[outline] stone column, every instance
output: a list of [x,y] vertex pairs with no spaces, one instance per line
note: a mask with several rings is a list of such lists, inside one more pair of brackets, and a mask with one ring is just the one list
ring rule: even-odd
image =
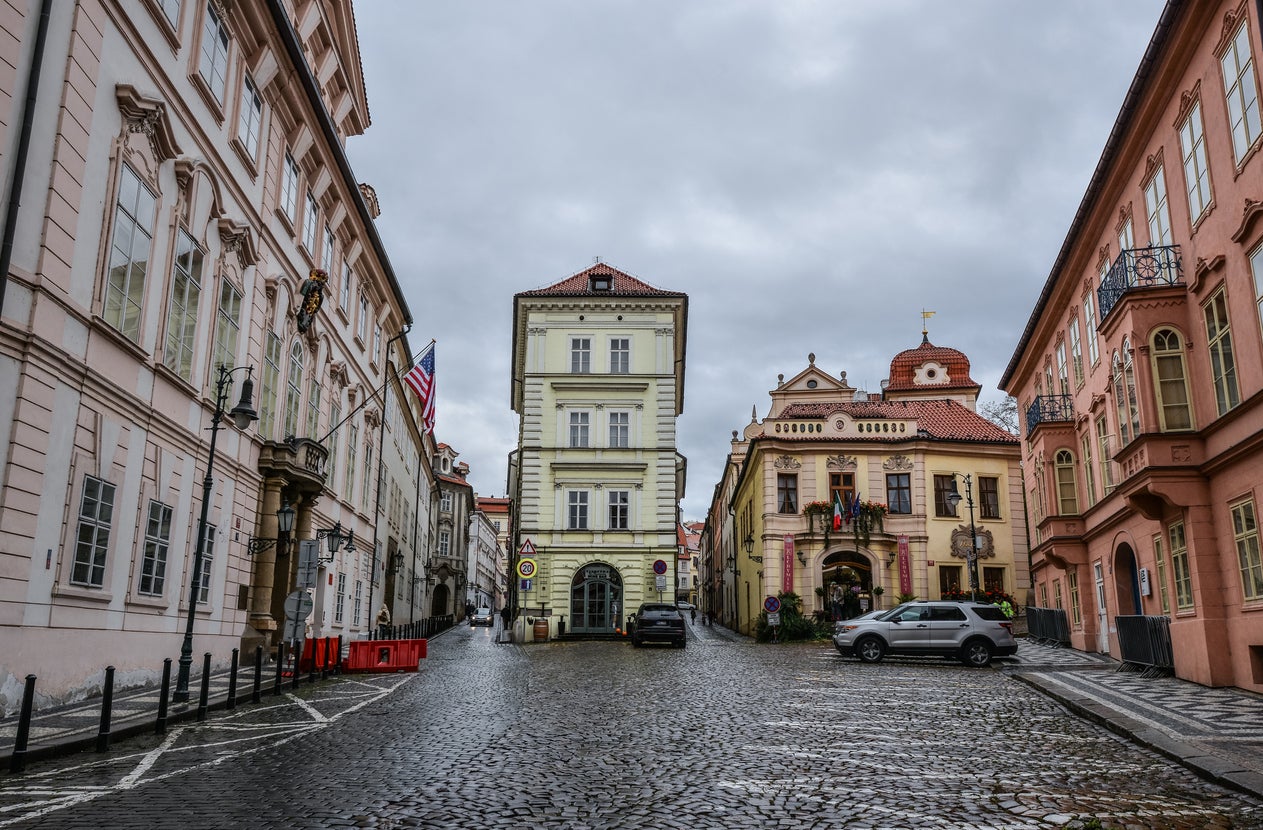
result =
[[[270,612],[275,582],[275,573],[278,551],[274,546],[256,554],[254,559],[249,624],[258,632],[268,638],[270,644],[273,633],[279,625]],[[260,538],[276,539],[279,533],[277,513],[281,506],[281,489],[285,483],[281,478],[267,478],[264,482],[263,499],[255,535]]]

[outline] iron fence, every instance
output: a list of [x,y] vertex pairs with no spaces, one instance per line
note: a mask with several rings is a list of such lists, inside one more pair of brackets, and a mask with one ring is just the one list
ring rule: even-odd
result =
[[1028,606],[1026,610],[1026,618],[1029,638],[1043,644],[1057,647],[1069,645],[1071,641],[1069,624],[1066,612],[1062,609],[1053,609]]

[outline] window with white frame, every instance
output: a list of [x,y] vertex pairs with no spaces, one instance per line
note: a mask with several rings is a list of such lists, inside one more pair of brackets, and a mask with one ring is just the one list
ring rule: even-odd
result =
[[1059,515],[1066,516],[1078,514],[1078,502],[1075,478],[1075,461],[1070,451],[1063,449],[1057,452],[1055,456],[1055,472],[1057,483]]
[[567,521],[567,528],[571,530],[588,530],[588,518],[589,496],[588,491],[572,490],[567,493],[567,506],[568,510]]
[[1152,538],[1154,554],[1154,560],[1156,565],[1157,591],[1160,602],[1161,612],[1165,615],[1169,615],[1171,610],[1170,605],[1170,594],[1167,579],[1167,563],[1163,549],[1163,534],[1155,534]]
[[575,337],[570,339],[570,372],[576,374],[585,374],[591,372],[591,339],[584,337]]
[[440,496],[440,508],[442,512],[449,513],[453,510],[453,494],[449,491],[443,491]]
[[449,555],[451,547],[451,535],[449,530],[441,530],[439,534],[439,544],[438,549],[439,555],[445,557]]
[[1193,427],[1191,406],[1182,340],[1179,334],[1172,329],[1164,328],[1153,334],[1151,356],[1155,381],[1154,388],[1157,399],[1160,428],[1164,431],[1187,430]]
[[165,586],[165,575],[170,539],[170,528],[172,511],[170,507],[152,499],[149,503],[145,532],[138,590],[141,595],[161,596]]
[[1263,559],[1261,555],[1258,529],[1253,499],[1247,499],[1230,505],[1235,542],[1242,584],[1243,598],[1247,601],[1263,599]]
[[103,312],[104,320],[133,342],[139,342],[140,324],[155,216],[156,198],[130,166],[124,165],[120,169],[118,193],[116,199]]
[[281,207],[292,226],[297,220],[297,213],[299,178],[299,168],[291,154],[287,151],[284,158],[281,187]]
[[382,353],[383,330],[380,323],[375,321],[374,326],[373,348],[370,360],[372,363],[382,359]]
[[1259,244],[1250,255],[1250,261],[1254,282],[1256,297],[1256,303],[1259,313],[1259,319],[1263,324],[1263,244]]
[[298,435],[299,414],[302,395],[304,368],[304,351],[300,340],[295,340],[291,349],[287,382],[285,413],[283,428],[285,437]]
[[1095,422],[1095,427],[1098,450],[1097,456],[1101,472],[1101,482],[1106,494],[1111,492],[1115,484],[1113,477],[1111,436],[1108,432],[1107,421],[1105,415],[1100,415]]
[[1057,364],[1058,386],[1057,393],[1064,395],[1069,393],[1068,366],[1066,345],[1063,341],[1056,345],[1056,358]]
[[1235,370],[1235,363],[1224,287],[1221,287],[1203,307],[1208,343],[1208,353],[1210,357],[1213,383],[1215,388],[1218,415],[1222,415],[1239,405],[1239,393]]
[[609,343],[609,356],[610,366],[609,370],[611,374],[626,374],[630,372],[630,338],[610,338]]
[[1239,164],[1260,134],[1260,111],[1247,26],[1244,21],[1235,34],[1220,61],[1231,128],[1235,161]]
[[581,411],[577,412],[571,411],[568,417],[569,433],[568,444],[569,448],[589,448],[590,429],[589,420],[590,416],[588,412]]
[[238,122],[238,137],[251,159],[257,160],[261,133],[263,103],[262,98],[249,74],[243,74],[241,104]]
[[308,391],[306,429],[306,436],[315,441],[319,436],[319,419],[321,407],[321,397],[322,391],[318,379],[318,375],[314,373],[309,382]]
[[199,576],[199,586],[197,602],[201,604],[209,603],[211,578],[213,567],[217,530],[216,526],[207,524],[206,530],[201,569]]
[[260,436],[266,440],[274,438],[277,410],[277,404],[280,388],[282,349],[282,341],[274,332],[268,332],[266,339],[262,375],[262,385],[260,393],[260,415],[259,430]]
[[1168,526],[1168,537],[1170,548],[1172,571],[1176,592],[1176,602],[1177,610],[1191,610],[1194,606],[1194,601],[1184,522],[1180,521]]
[[217,101],[222,104],[225,96],[228,66],[228,54],[229,38],[227,28],[216,11],[213,3],[207,3],[203,29],[199,67],[200,74]]
[[194,349],[196,344],[196,332],[204,255],[188,231],[179,228],[169,299],[166,343],[164,358],[165,366],[187,381],[191,381]]
[[335,235],[330,227],[327,223],[324,227],[324,248],[322,254],[322,268],[330,275],[334,274],[334,265]]
[[1092,438],[1090,434],[1084,433],[1080,438],[1081,460],[1085,484],[1085,499],[1088,506],[1094,505],[1096,501],[1095,482],[1095,476],[1093,464],[1092,443]]
[[366,293],[361,289],[359,297],[359,303],[360,307],[356,333],[361,344],[367,344],[367,328],[369,316],[369,301]]
[[72,584],[95,588],[103,586],[114,509],[115,486],[93,476],[85,476],[76,531],[75,551],[70,580]]
[[327,486],[331,492],[337,492],[336,479],[338,472],[339,439],[341,423],[341,406],[336,401],[331,404],[329,427],[331,431],[325,440],[329,451],[326,466],[328,477]]
[[306,193],[303,235],[303,243],[311,259],[316,260],[319,219],[319,209],[318,204],[313,193],[309,189]]
[[336,581],[335,596],[334,619],[335,624],[342,624],[344,620],[344,615],[347,592],[347,577],[346,573],[338,573]]
[[353,626],[360,626],[362,617],[363,581],[357,579],[355,582],[355,589],[353,609],[353,617],[352,622]]
[[371,497],[378,483],[375,478],[373,465],[374,447],[372,443],[366,443],[365,448],[363,470],[362,468],[361,508],[366,511],[369,509],[372,501]]
[[608,495],[608,530],[627,530],[630,526],[630,491],[624,490],[609,490]]
[[1081,339],[1079,322],[1077,317],[1071,317],[1068,330],[1070,346],[1071,365],[1073,370],[1074,381],[1076,388],[1081,387],[1084,383],[1083,360]]
[[172,26],[178,28],[178,23],[181,4],[181,0],[159,0],[159,4]]
[[1089,361],[1089,365],[1096,366],[1099,360],[1099,347],[1094,299],[1093,293],[1089,292],[1083,299],[1085,330]]
[[[1120,252],[1127,250],[1131,250],[1135,248],[1133,224],[1131,216],[1127,215],[1118,231],[1118,240]],[[1108,262],[1106,268],[1108,271]]]
[[1187,117],[1181,125],[1179,132],[1184,175],[1191,222],[1195,225],[1206,209],[1212,198],[1210,177],[1203,132],[1203,121],[1199,100],[1193,104]]
[[1076,630],[1082,628],[1082,619],[1080,598],[1077,580],[1077,574],[1072,570],[1067,573],[1067,581],[1069,590],[1071,607],[1071,617],[1072,625]]
[[349,312],[350,308],[351,286],[353,270],[349,263],[343,259],[342,276],[342,282],[340,288],[339,307]]
[[[220,364],[232,368],[236,363],[236,354],[240,327],[242,296],[231,282],[224,280],[221,285],[219,302],[216,313],[214,355],[212,369]],[[227,399],[232,400],[235,396],[230,392]]]
[[609,443],[610,448],[626,448],[630,446],[630,413],[623,411],[610,411],[608,415]]
[[359,429],[358,425],[350,425],[348,437],[348,448],[346,458],[343,495],[347,502],[353,502],[354,491]]
[[1151,246],[1166,246],[1172,244],[1171,225],[1163,166],[1159,166],[1144,188],[1146,208]]

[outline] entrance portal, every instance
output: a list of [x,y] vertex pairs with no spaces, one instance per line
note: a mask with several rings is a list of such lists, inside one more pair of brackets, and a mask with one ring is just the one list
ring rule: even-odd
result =
[[571,630],[577,634],[612,633],[621,625],[622,597],[621,577],[611,565],[597,563],[585,566],[578,571],[572,583],[570,604]]

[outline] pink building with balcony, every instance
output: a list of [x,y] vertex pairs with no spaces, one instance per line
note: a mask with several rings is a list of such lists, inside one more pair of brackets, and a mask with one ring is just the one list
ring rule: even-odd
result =
[[1075,647],[1162,669],[1203,684],[1263,691],[1263,572],[1258,524],[1263,488],[1263,136],[1259,97],[1260,4],[1238,0],[1168,1],[1075,218],[999,385],[1017,398],[1024,417],[1023,467],[1032,531],[1032,577],[1038,606],[1064,613],[1065,636]]

